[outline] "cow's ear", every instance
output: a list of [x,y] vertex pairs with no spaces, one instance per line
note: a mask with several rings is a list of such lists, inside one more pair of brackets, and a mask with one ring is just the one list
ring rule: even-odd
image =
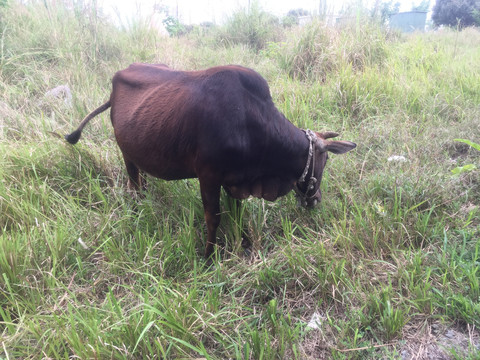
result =
[[348,141],[327,141],[329,140],[325,141],[325,148],[326,150],[335,154],[342,154],[347,152],[355,148],[356,144],[352,142]]
[[356,144],[352,142],[348,141],[325,140],[327,139],[337,137],[339,133],[331,132],[321,132],[323,133],[316,132],[317,136],[315,140],[316,146],[320,151],[320,152],[324,152],[329,151],[335,154],[342,154],[347,152],[355,148]]

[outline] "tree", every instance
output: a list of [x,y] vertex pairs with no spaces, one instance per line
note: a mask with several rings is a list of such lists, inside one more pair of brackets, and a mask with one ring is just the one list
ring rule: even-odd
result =
[[293,9],[289,10],[287,14],[282,20],[282,22],[285,27],[289,27],[293,25],[298,25],[299,23],[299,17],[306,16],[310,15],[309,11],[299,8],[297,9]]
[[380,11],[381,21],[384,25],[391,15],[399,13],[401,3],[397,1],[394,4],[393,0],[388,2],[382,2],[381,5]]
[[184,25],[180,23],[178,19],[172,16],[167,16],[162,22],[164,25],[167,31],[171,37],[183,35],[186,31],[185,27]]
[[400,2],[392,0],[388,1],[383,1],[377,0],[374,4],[373,8],[369,11],[371,19],[377,19],[382,23],[380,24],[385,24],[391,15],[398,13],[400,9]]
[[298,17],[304,16],[308,16],[309,15],[309,11],[306,10],[301,8],[297,8],[299,9],[292,9],[288,11],[287,16]]
[[423,0],[417,5],[416,5],[412,3],[412,7],[411,11],[417,11],[424,12],[428,12],[428,11],[430,7],[430,0]]
[[478,16],[480,7],[480,0],[437,0],[433,10],[432,19],[437,26],[442,25],[452,26],[454,27],[458,26],[462,28],[469,26],[480,25]]

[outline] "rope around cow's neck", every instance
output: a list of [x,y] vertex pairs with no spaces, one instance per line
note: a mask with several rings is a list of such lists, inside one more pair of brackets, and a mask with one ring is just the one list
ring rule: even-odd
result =
[[[300,203],[300,205],[305,206],[307,205],[307,199],[314,196],[307,196],[308,192],[314,189],[317,180],[314,176],[315,166],[315,158],[314,154],[315,150],[315,141],[316,135],[312,130],[308,129],[304,131],[309,142],[309,148],[307,160],[305,168],[294,189],[297,197]],[[310,177],[304,194],[300,189],[299,184],[305,183],[305,179],[307,174],[310,167],[310,163],[312,163],[312,169]]]
[[307,174],[310,164],[313,155],[314,147],[314,142],[315,134],[310,129],[304,130],[304,131],[309,141],[309,150],[306,165],[302,175],[299,179],[298,181],[299,183],[303,183]]

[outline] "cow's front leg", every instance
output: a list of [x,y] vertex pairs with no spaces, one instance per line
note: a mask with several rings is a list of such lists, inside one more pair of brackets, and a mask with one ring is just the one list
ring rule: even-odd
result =
[[201,194],[204,210],[204,214],[207,227],[207,241],[205,251],[205,257],[208,258],[212,255],[216,241],[216,232],[220,222],[220,194],[221,184],[204,179],[199,179]]
[[233,207],[232,211],[236,221],[240,222],[241,230],[241,235],[240,233],[241,241],[241,245],[245,252],[245,256],[250,256],[251,252],[251,247],[252,245],[248,235],[243,225],[243,221],[241,221],[243,211],[241,210],[242,204],[241,200],[236,198],[230,197],[231,201],[231,207]]

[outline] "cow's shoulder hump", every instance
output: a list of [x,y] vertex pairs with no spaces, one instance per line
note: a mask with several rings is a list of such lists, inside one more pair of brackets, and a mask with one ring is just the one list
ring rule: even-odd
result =
[[205,71],[205,73],[209,79],[216,82],[221,79],[222,86],[228,85],[223,82],[229,82],[228,86],[238,86],[249,93],[259,98],[266,100],[270,100],[271,98],[269,87],[265,79],[258,73],[252,69],[236,65],[228,65],[211,68]]

